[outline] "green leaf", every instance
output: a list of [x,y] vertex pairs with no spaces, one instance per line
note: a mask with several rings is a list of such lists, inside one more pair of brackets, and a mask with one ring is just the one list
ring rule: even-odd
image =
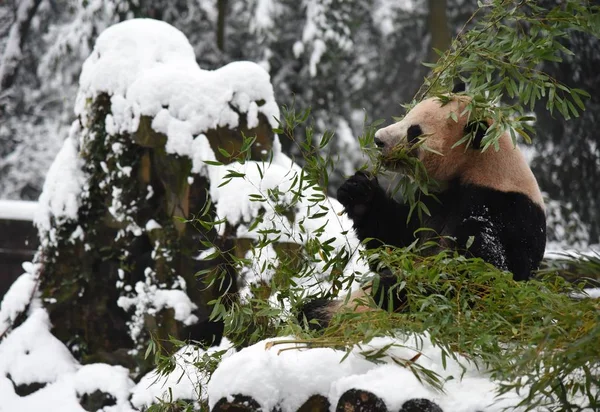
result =
[[228,158],[232,157],[230,153],[228,152],[223,148],[219,147],[218,150],[221,154],[227,158]]

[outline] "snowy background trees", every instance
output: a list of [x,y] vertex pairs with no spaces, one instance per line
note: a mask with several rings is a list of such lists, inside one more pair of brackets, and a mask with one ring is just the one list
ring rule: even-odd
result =
[[[427,71],[421,63],[436,58],[431,47],[447,48],[450,38],[465,22],[477,5],[458,0],[439,1],[341,0],[253,0],[249,1],[201,0],[78,1],[74,0],[10,0],[0,4],[0,78],[0,199],[38,199],[46,171],[68,133],[68,126],[74,117],[73,108],[81,67],[99,33],[109,25],[134,17],[149,17],[166,21],[183,32],[193,46],[197,61],[202,69],[214,69],[232,61],[247,60],[257,62],[270,73],[278,104],[312,109],[312,124],[317,131],[328,129],[336,132],[334,150],[339,154],[339,166],[330,180],[331,188],[335,188],[344,174],[348,174],[362,161],[356,138],[362,130],[364,118],[386,120],[404,113],[400,105],[411,100]],[[550,200],[550,239],[577,246],[599,242],[600,150],[595,129],[598,101],[600,50],[598,40],[584,34],[576,34],[564,41],[576,51],[562,62],[541,68],[564,82],[591,92],[592,98],[582,116],[567,123],[548,115],[542,106],[535,109],[539,119],[531,164]],[[296,143],[282,139],[283,150],[294,158],[299,152]]]

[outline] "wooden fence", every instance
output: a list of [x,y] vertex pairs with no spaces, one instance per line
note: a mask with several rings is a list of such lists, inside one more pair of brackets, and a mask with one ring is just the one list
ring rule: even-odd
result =
[[14,201],[0,200],[0,301],[10,287],[13,281],[23,273],[22,263],[26,261],[30,261],[39,244],[36,230],[33,224],[33,215],[38,202]]

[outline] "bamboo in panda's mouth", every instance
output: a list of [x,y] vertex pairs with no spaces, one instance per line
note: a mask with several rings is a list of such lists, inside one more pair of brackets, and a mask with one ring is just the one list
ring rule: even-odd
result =
[[387,170],[401,172],[410,175],[416,170],[417,165],[420,161],[418,156],[421,149],[415,145],[411,146],[401,145],[397,145],[388,152],[382,151],[380,158],[381,165]]

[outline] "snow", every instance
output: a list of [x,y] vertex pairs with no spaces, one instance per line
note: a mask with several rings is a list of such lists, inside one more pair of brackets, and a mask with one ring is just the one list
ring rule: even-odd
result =
[[309,72],[312,77],[315,77],[317,74],[317,67],[321,59],[327,48],[325,42],[320,39],[316,39],[313,44],[313,51],[310,58],[309,65]]
[[39,265],[34,265],[26,261],[22,266],[26,272],[19,277],[11,286],[2,299],[0,306],[0,335],[8,330],[20,313],[24,311],[32,300],[37,283],[37,272],[39,269]]
[[[276,136],[273,145],[271,162],[248,161],[243,164],[236,163],[222,166],[206,165],[204,160],[216,160],[204,135],[194,140],[204,150],[196,150],[192,170],[208,177],[210,184],[209,194],[215,205],[217,220],[223,219],[236,230],[236,237],[255,240],[265,237],[273,241],[298,244],[304,244],[311,239],[318,238],[323,242],[331,240],[330,245],[337,251],[344,249],[349,252],[351,258],[344,270],[345,275],[356,273],[358,279],[370,269],[359,253],[362,248],[352,229],[352,222],[343,211],[343,206],[335,199],[326,197],[320,188],[307,185],[306,181],[300,178],[303,172],[290,158],[281,152],[281,144]],[[278,264],[276,253],[272,248],[264,248],[259,251],[250,248],[246,256],[253,263],[242,270],[239,277],[240,295],[244,301],[252,297],[251,286],[270,281]],[[314,292],[327,289],[330,285],[324,281],[332,269],[324,270],[325,263],[317,257],[312,268],[318,279],[297,279],[293,280]],[[277,205],[291,210],[294,216],[292,220],[276,212]],[[273,306],[287,308],[287,298],[280,304],[276,298],[271,300]],[[261,222],[251,229],[251,224],[260,212],[264,213]],[[231,170],[238,175],[224,185]],[[294,203],[294,192],[302,192],[302,197]],[[216,226],[220,234],[224,233],[226,226],[222,224]],[[214,249],[201,254],[200,259],[210,255]],[[355,281],[351,286],[354,290],[360,285]],[[254,201],[260,197],[264,200]]]
[[[115,399],[116,405],[103,409],[107,412],[111,410],[124,412],[131,411],[128,400],[133,383],[129,377],[129,372],[125,367],[102,364],[79,365],[64,345],[49,332],[50,324],[48,315],[43,308],[34,308],[24,323],[11,332],[0,344],[0,412],[21,410],[26,411],[49,411],[80,412],[84,410],[79,403],[79,398],[84,394],[89,394],[99,390],[111,395]],[[13,385],[32,384],[32,383],[45,384],[47,385],[27,396],[20,396],[15,393]]]
[[547,194],[544,194],[545,199],[548,241],[546,251],[557,250],[559,251],[570,248],[581,249],[593,248],[590,244],[589,229],[580,216],[574,208],[572,203],[554,200],[549,198]]
[[136,342],[142,331],[144,323],[144,316],[147,314],[153,315],[164,309],[174,309],[174,318],[186,325],[191,325],[197,322],[198,318],[192,313],[197,307],[183,290],[175,289],[162,289],[153,283],[153,272],[147,268],[145,282],[139,281],[135,284],[133,296],[122,296],[118,298],[117,305],[127,311],[131,308],[135,308],[135,312],[131,320],[128,324],[130,328],[130,333],[134,342]]
[[304,51],[304,44],[300,41],[298,41],[294,43],[292,50],[295,57],[298,58],[301,56]]
[[274,19],[276,19],[280,13],[280,5],[276,2],[272,0],[258,0],[255,8],[254,17],[250,23],[250,32],[265,32],[271,30],[274,24]]
[[51,225],[52,218],[56,224],[62,224],[68,221],[77,221],[79,208],[81,204],[80,198],[86,178],[82,170],[83,161],[78,155],[78,146],[76,137],[80,129],[76,121],[74,122],[69,135],[48,172],[42,193],[38,200],[38,206],[34,218],[34,222],[38,229],[41,241],[44,246],[54,238]]
[[153,230],[161,229],[162,228],[160,224],[153,219],[149,219],[151,220],[147,221],[145,228],[146,231],[149,232]]
[[403,14],[409,14],[415,11],[416,5],[414,0],[376,0],[372,15],[373,23],[379,30],[384,37],[386,37],[394,33],[396,27],[395,16]]
[[92,54],[83,65],[75,112],[85,118],[87,102],[101,93],[108,93],[111,97],[111,118],[107,125],[107,130],[110,134],[137,131],[140,116],[154,117],[152,124],[153,129],[168,136],[167,152],[193,158],[194,137],[217,127],[236,128],[239,124],[239,113],[247,113],[249,126],[258,124],[258,114],[263,114],[272,126],[276,125],[275,118],[279,115],[268,73],[258,65],[250,62],[234,62],[214,71],[201,70],[196,63],[193,49],[184,35],[176,29],[166,23],[149,19],[134,19],[110,27],[99,36]]
[[[311,238],[317,237],[323,241],[333,239],[331,244],[337,251],[344,247],[353,256],[346,268],[346,275],[350,272],[366,273],[369,269],[365,262],[359,258],[360,245],[352,229],[352,222],[343,211],[343,207],[337,200],[327,197],[320,188],[308,185],[301,179],[302,169],[281,151],[281,144],[276,136],[272,148],[272,162],[247,161],[243,164],[237,163],[219,166],[205,164],[204,160],[212,161],[216,159],[205,136],[200,134],[193,142],[198,144],[194,151],[192,171],[207,176],[210,183],[209,193],[215,205],[217,220],[224,219],[228,224],[237,229],[236,234],[237,238],[258,239],[265,235],[268,239],[297,244],[303,244]],[[260,262],[244,273],[249,276],[244,285],[255,284],[259,279],[267,283],[272,274],[262,272]],[[294,214],[293,222],[275,211],[276,206],[283,206],[292,210]],[[262,210],[264,220],[250,231],[249,226]],[[224,185],[231,170],[238,175]],[[302,192],[302,196],[296,204],[294,201],[294,192]],[[217,226],[219,233],[224,233],[225,225],[221,224]],[[263,263],[263,258],[250,255],[255,260]],[[317,234],[317,229],[324,227],[323,233]],[[328,272],[324,271],[320,273],[325,278]],[[259,198],[265,199],[261,201],[254,201]],[[321,213],[325,215],[314,217]],[[315,265],[318,271],[319,263]]]
[[586,248],[570,247],[564,245],[564,244],[556,242],[548,242],[544,254],[544,258],[549,259],[560,259],[582,257],[591,257],[600,258],[600,245],[590,245]]
[[248,298],[252,297],[251,287],[263,284],[268,285],[275,273],[276,267],[280,264],[274,247],[270,244],[265,247],[258,249],[251,249],[246,252],[245,258],[251,262],[249,267],[245,267],[240,271],[238,281],[240,288],[238,292],[241,303],[248,303]]
[[[336,150],[340,153],[348,154],[348,157],[338,159],[339,160],[341,172],[345,175],[350,176],[354,174],[356,164],[362,164],[367,163],[368,159],[364,152],[361,150],[359,142],[347,121],[340,118],[337,125],[336,132],[337,139],[335,140]],[[363,116],[365,114],[359,111],[357,111]],[[361,125],[363,119],[361,117]]]
[[322,348],[305,351],[295,350],[279,352],[279,350],[294,345],[276,346],[267,350],[266,343],[280,341],[287,338],[279,338],[263,341],[242,350],[236,354],[222,361],[213,375],[208,387],[209,404],[211,408],[222,398],[232,394],[242,394],[251,396],[262,406],[263,410],[273,410],[284,398],[287,402],[282,405],[283,411],[296,410],[312,395],[321,392],[334,379],[359,371],[367,371],[371,363],[353,355],[340,364],[344,353],[332,349]]
[[13,220],[29,221],[33,221],[37,208],[37,202],[32,201],[12,200],[0,200],[0,219]]
[[197,70],[194,52],[186,37],[181,32],[170,25],[161,21],[146,19],[137,19],[114,25],[102,32],[96,41],[93,52],[83,65],[80,81],[80,91],[75,112],[80,115],[85,109],[85,101],[80,101],[86,97],[94,97],[103,92],[124,96],[129,86],[135,82],[145,70],[164,67],[168,63],[177,65],[185,69]]
[[[352,228],[352,222],[343,211],[343,206],[335,199],[327,197],[320,188],[307,185],[305,180],[299,179],[303,171],[280,151],[280,145],[277,137],[273,145],[273,159],[271,163],[250,161],[243,164],[234,164],[223,166],[205,166],[210,183],[210,194],[215,206],[217,219],[224,219],[230,225],[237,228],[236,237],[257,240],[265,237],[269,240],[302,245],[315,237],[322,242],[329,241],[336,252],[344,249],[350,254],[350,261],[344,269],[344,275],[356,274],[358,280],[365,274],[369,272],[369,267],[359,253],[362,248]],[[250,286],[261,282],[268,283],[271,278],[278,263],[274,251],[263,250],[258,252],[251,249],[247,256],[253,263],[240,274],[240,292],[245,300],[251,297]],[[315,277],[293,279],[297,283],[314,292],[326,290],[330,286],[326,280],[332,268],[324,269],[325,264],[321,258],[316,257],[313,266]],[[292,220],[276,212],[277,205],[292,210],[294,216]],[[244,176],[233,178],[226,184],[222,185],[229,170]],[[262,210],[262,221],[250,230],[251,224]],[[294,192],[302,192],[302,197],[295,204],[293,200]],[[217,225],[220,234],[224,233],[225,224]],[[357,280],[350,287],[354,290],[360,286]],[[262,197],[264,201],[252,201]],[[288,304],[284,298],[283,308]],[[271,303],[277,306],[275,298]]]
[[589,288],[591,289],[586,289],[582,292],[585,294],[584,297],[587,297],[595,299],[600,299],[600,288]]
[[[426,398],[438,404],[444,411],[463,412],[482,410],[489,412],[501,411],[517,404],[522,398],[515,393],[509,392],[500,398],[495,395],[496,385],[475,365],[462,358],[460,363],[447,358],[447,368],[442,368],[442,351],[432,344],[426,334],[421,336],[376,338],[369,343],[354,348],[349,352],[328,348],[317,348],[307,349],[295,343],[272,344],[288,340],[294,341],[294,337],[268,339],[244,349],[222,361],[214,373],[208,385],[209,404],[211,408],[222,398],[235,394],[243,394],[256,400],[265,411],[280,408],[284,412],[295,411],[311,396],[317,394],[325,396],[334,408],[341,395],[349,389],[362,389],[374,393],[386,403],[388,410],[399,410],[405,401],[416,398]],[[444,384],[444,392],[437,391],[421,383],[410,370],[393,362],[392,358],[406,361],[414,358],[421,354],[414,362],[439,374]],[[381,364],[368,361],[360,352],[374,352],[392,344]],[[466,367],[464,374],[462,366]]]
[[90,364],[80,367],[73,377],[74,388],[78,396],[85,394],[91,394],[98,390],[112,395],[115,399],[117,405],[126,405],[130,396],[130,392],[133,387],[133,382],[129,377],[129,370],[121,366],[113,366],[105,364]]
[[62,374],[76,372],[76,362],[66,347],[49,332],[50,324],[48,316],[44,309],[35,308],[23,324],[11,332],[0,344],[0,376],[10,375],[10,379],[17,385],[23,384],[53,382],[57,380]]
[[[589,245],[587,249],[584,250],[576,248],[567,248],[563,245],[556,242],[547,242],[546,249],[544,255],[544,259],[566,260],[573,259],[583,259],[583,260],[591,258],[598,259],[600,258],[600,245]],[[600,288],[596,287],[597,288],[586,288],[581,291],[581,293],[576,293],[572,296],[579,298],[585,298],[600,299]]]
[[[210,195],[216,205],[217,216],[224,218],[234,227],[243,222],[250,223],[258,214],[259,210],[265,207],[264,202],[252,201],[251,195],[267,196],[267,191],[277,189],[282,192],[281,204],[291,204],[292,195],[290,191],[294,178],[298,175],[276,164],[267,165],[255,162],[249,162],[243,165],[236,164],[225,167],[216,167],[212,168]],[[225,185],[220,186],[229,170],[244,174],[244,178],[235,178]],[[275,212],[272,208],[265,220],[277,219]]]
[[[240,225],[236,236],[247,238],[257,238],[259,230],[274,228],[281,232],[272,236],[281,236],[281,241],[302,244],[307,240],[306,235],[327,223],[324,240],[328,234],[336,238],[335,246],[340,247],[348,242],[355,247],[358,242],[352,231],[352,221],[343,213],[343,206],[335,199],[326,197],[320,188],[306,185],[306,181],[300,188],[301,169],[280,151],[278,138],[272,147],[274,155],[272,163],[250,161],[243,164],[234,164],[223,166],[209,166],[210,186],[210,195],[216,205],[216,213],[219,218],[223,218],[234,227]],[[275,204],[288,205],[295,211],[295,222],[290,222],[275,213]],[[250,233],[244,225],[251,223],[261,209],[267,209],[263,224]],[[225,185],[221,185],[230,170],[244,175],[243,177],[235,178]],[[293,204],[294,191],[302,191],[302,197],[297,204]],[[281,197],[275,200],[268,195],[270,191],[277,191]],[[316,212],[327,212],[324,217],[311,218]],[[266,201],[253,201],[253,196],[262,196]],[[301,230],[299,226],[300,221],[306,230]],[[348,232],[347,236],[339,236],[344,232]]]
[[175,369],[166,376],[161,376],[154,370],[145,375],[132,390],[131,403],[137,408],[141,409],[156,403],[156,399],[169,400],[170,396],[169,390],[170,388],[174,399],[203,400],[207,399],[206,388],[209,377],[207,373],[203,372],[196,367],[196,363],[201,362],[205,356],[214,356],[220,353],[221,360],[231,356],[235,351],[228,339],[223,339],[220,345],[205,350],[189,345],[183,347],[174,355]]

